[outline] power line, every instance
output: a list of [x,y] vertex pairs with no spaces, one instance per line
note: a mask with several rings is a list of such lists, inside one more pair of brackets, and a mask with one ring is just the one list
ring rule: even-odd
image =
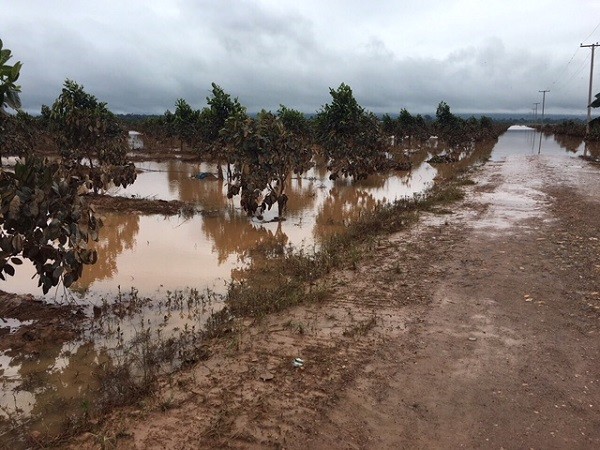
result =
[[554,91],[560,90],[566,85],[567,85],[578,75],[579,75],[586,65],[588,60],[590,59],[590,54],[588,54],[584,60],[581,63],[576,70],[569,78],[565,80],[561,83],[554,87]]
[[[564,73],[566,73],[570,65],[573,61],[578,52],[581,47],[577,47],[569,60],[562,70],[556,78],[551,84],[550,87],[552,87],[555,91],[557,87],[556,85],[562,77]],[[581,42],[588,40],[600,27],[600,21],[589,35],[584,38]],[[576,71],[576,73],[569,78],[565,84],[569,82],[580,72],[581,68]],[[589,57],[589,54],[588,57],[582,65],[582,68],[585,64],[585,63]]]
[[557,77],[557,79],[551,83],[551,86],[554,86],[557,82],[562,76],[568,69],[569,66],[572,62],[576,55],[579,50],[579,46],[575,51],[566,65],[563,70]]
[[590,38],[594,33],[600,26],[600,22],[599,22],[591,33],[585,38],[582,40],[584,41]]

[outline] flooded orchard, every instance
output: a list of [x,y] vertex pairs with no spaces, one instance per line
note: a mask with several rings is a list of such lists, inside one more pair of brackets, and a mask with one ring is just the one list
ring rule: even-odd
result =
[[[99,256],[97,264],[84,267],[83,276],[68,290],[61,287],[48,293],[42,300],[54,304],[76,302],[82,306],[82,323],[85,331],[75,339],[68,335],[50,338],[40,348],[2,346],[0,367],[3,389],[0,399],[0,413],[3,419],[2,439],[22,440],[21,427],[25,423],[30,432],[58,434],[65,423],[74,424],[92,409],[117,404],[133,387],[123,383],[121,392],[103,384],[101,374],[134,378],[143,385],[145,374],[140,364],[133,374],[120,372],[135,356],[151,354],[160,358],[166,369],[187,362],[184,343],[198,347],[199,333],[211,315],[222,307],[222,298],[231,280],[242,276],[243,269],[255,258],[265,253],[299,249],[311,251],[331,235],[344,232],[346,226],[380,205],[423,193],[438,179],[449,177],[454,170],[487,160],[500,161],[513,154],[550,155],[558,158],[582,155],[588,151],[582,142],[541,134],[531,129],[512,127],[494,144],[481,145],[454,164],[428,164],[427,160],[443,151],[434,140],[411,152],[412,170],[372,176],[356,183],[346,180],[329,180],[327,169],[318,165],[306,173],[290,178],[286,192],[289,199],[284,221],[276,220],[277,208],[266,211],[262,219],[247,216],[239,207],[239,199],[227,200],[227,183],[212,177],[197,179],[196,174],[217,172],[216,165],[192,163],[174,159],[162,162],[137,162],[138,180],[126,189],[113,189],[110,195],[161,200],[178,200],[193,204],[198,213],[174,216],[146,215],[133,212],[105,214],[100,239],[94,244]],[[40,297],[32,266],[23,265],[14,276],[1,286],[3,291]],[[3,319],[0,326],[3,336],[18,333],[23,323],[16,319]]]
[[[227,183],[221,180],[199,180],[193,177],[198,173],[217,172],[214,166],[172,160],[165,162],[144,162],[137,165],[139,172],[137,182],[127,189],[113,190],[112,194],[130,197],[181,201],[193,203],[202,213],[192,217],[176,216],[144,215],[133,213],[113,213],[104,215],[104,225],[99,242],[94,245],[101,256],[96,264],[85,267],[82,277],[71,290],[71,294],[86,300],[114,294],[119,286],[126,292],[134,286],[140,294],[149,296],[170,290],[201,286],[221,291],[230,278],[232,269],[241,268],[256,248],[277,245],[290,245],[296,248],[317,246],[323,238],[342,230],[346,224],[380,204],[421,193],[433,183],[437,170],[423,161],[409,173],[395,173],[391,176],[375,175],[355,183],[348,180],[330,181],[326,169],[315,168],[299,177],[292,178],[286,191],[289,198],[285,221],[273,221],[277,214],[277,208],[266,211],[262,220],[247,217],[239,207],[239,199],[228,200],[226,196]],[[35,272],[32,266],[22,270],[5,284],[7,292],[35,294],[39,291],[31,277]],[[50,300],[64,295],[59,289],[46,295]]]

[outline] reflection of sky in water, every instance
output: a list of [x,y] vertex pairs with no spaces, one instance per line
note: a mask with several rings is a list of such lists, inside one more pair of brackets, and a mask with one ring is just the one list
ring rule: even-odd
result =
[[582,139],[565,136],[556,137],[553,135],[542,135],[541,144],[540,149],[540,133],[533,129],[525,127],[513,127],[501,136],[496,144],[492,153],[492,160],[497,161],[504,159],[511,155],[535,155],[539,154],[549,156],[575,156],[583,153],[584,145]]

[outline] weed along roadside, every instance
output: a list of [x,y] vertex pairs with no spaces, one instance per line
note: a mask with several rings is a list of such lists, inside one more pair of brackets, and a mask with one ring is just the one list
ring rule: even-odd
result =
[[376,251],[376,243],[379,236],[400,231],[415,223],[421,211],[448,213],[443,207],[462,199],[465,195],[460,186],[473,183],[468,178],[460,177],[436,186],[427,193],[387,205],[382,205],[373,211],[366,214],[357,221],[349,225],[345,232],[333,236],[327,240],[321,248],[310,253],[293,250],[281,257],[255,260],[245,271],[242,281],[231,283],[225,298],[225,307],[210,318],[207,332],[209,336],[219,336],[234,329],[229,324],[237,319],[248,319],[259,320],[271,313],[276,313],[303,303],[315,303],[326,301],[328,296],[328,281],[326,277],[332,270],[352,269],[369,252]]

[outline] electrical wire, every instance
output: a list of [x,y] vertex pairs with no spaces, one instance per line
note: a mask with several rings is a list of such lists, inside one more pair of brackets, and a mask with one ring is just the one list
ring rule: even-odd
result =
[[591,53],[588,54],[575,71],[568,78],[564,79],[559,84],[555,85],[558,80],[553,83],[554,88],[552,89],[556,92],[559,91],[570,83],[575,77],[579,75],[586,66],[591,57]]
[[[589,53],[582,65],[578,68],[574,74],[569,77],[567,81],[557,84],[564,75],[565,75],[578,52],[580,51],[581,47],[577,47],[573,54],[563,69],[556,78],[550,85],[554,91],[559,90],[567,84],[576,76],[580,73],[585,64],[590,58]],[[595,27],[590,34],[583,39],[582,42],[587,41],[600,27],[600,21]]]
[[583,41],[587,41],[595,32],[600,26],[600,22],[599,22],[591,33],[584,39],[583,40]]

